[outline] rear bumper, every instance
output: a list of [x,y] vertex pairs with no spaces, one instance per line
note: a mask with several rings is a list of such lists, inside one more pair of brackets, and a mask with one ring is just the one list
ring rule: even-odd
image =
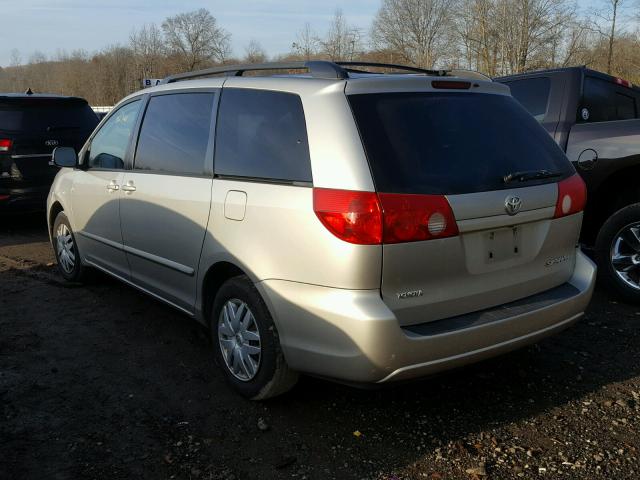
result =
[[355,383],[380,383],[419,377],[468,364],[510,351],[534,342],[568,327],[582,316],[590,300],[595,282],[596,266],[579,250],[573,275],[565,285],[544,293],[486,311],[425,324],[423,329],[418,326],[402,328],[393,314],[383,302],[378,290],[344,290],[277,280],[267,280],[257,284],[275,319],[284,353],[291,368],[303,372]]

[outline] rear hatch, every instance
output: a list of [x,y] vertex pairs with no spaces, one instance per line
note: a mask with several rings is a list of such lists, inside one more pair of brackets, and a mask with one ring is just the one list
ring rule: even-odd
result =
[[[394,91],[383,93],[347,93],[363,142],[382,209],[384,221],[381,292],[384,301],[394,312],[402,325],[413,325],[494,307],[561,285],[571,277],[575,262],[575,250],[581,223],[584,189],[565,155],[534,119],[504,90],[489,84],[482,94],[482,84],[457,83],[451,91],[442,80],[443,88],[423,91]],[[565,199],[564,207],[558,206],[559,188],[562,199],[568,191],[577,197]]]
[[98,119],[86,101],[78,98],[58,97],[21,97],[0,97],[0,140],[9,141],[9,148],[4,152],[0,152],[0,185],[9,181],[23,185],[50,183],[58,170],[51,164],[51,153],[56,146],[68,146],[79,150],[97,124]]

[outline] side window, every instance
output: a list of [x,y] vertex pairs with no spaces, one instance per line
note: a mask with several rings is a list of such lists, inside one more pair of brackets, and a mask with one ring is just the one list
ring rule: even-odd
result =
[[621,93],[616,93],[616,113],[617,119],[622,120],[632,119],[636,118],[636,114],[635,101],[633,97],[625,95]]
[[288,93],[246,89],[223,89],[218,117],[216,139],[215,174],[281,180],[310,182],[312,179],[305,119],[300,96]]
[[587,108],[589,115],[587,121],[595,122],[621,120],[637,118],[636,101],[632,95],[626,95],[626,87],[620,87],[611,81],[607,81],[599,78],[585,76],[584,83],[583,100],[583,104],[578,114],[579,120],[584,121],[585,119],[581,117],[582,109]]
[[209,141],[215,97],[215,93],[177,93],[151,97],[142,122],[134,164],[134,169],[158,172],[195,175],[200,175],[204,173],[206,155]]
[[550,91],[550,79],[547,77],[539,77],[529,79],[507,82],[507,85],[510,87],[512,96],[533,116],[540,122],[543,121],[547,111]]
[[88,161],[88,168],[120,169],[124,169],[124,159],[132,134],[134,130],[137,117],[141,104],[141,100],[137,100],[123,106],[115,112],[99,130],[91,142]]

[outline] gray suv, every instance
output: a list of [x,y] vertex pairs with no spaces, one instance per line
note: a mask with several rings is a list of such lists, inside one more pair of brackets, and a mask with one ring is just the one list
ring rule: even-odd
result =
[[[264,399],[287,391],[303,373],[355,384],[386,383],[427,375],[487,358],[526,345],[567,327],[582,316],[593,292],[595,266],[577,248],[586,194],[584,184],[562,152],[542,128],[510,95],[508,87],[473,75],[405,68],[405,74],[372,73],[372,64],[317,62],[226,67],[167,77],[162,85],[126,97],[100,124],[79,153],[61,147],[54,152],[54,162],[62,167],[48,197],[48,214],[52,243],[63,278],[80,282],[89,267],[102,270],[197,319],[211,328],[214,354],[231,386],[249,398]],[[271,70],[266,76],[243,75],[250,70]]]

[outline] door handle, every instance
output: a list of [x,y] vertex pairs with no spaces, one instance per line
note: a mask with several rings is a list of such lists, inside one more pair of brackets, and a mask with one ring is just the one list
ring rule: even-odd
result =
[[119,190],[120,187],[119,186],[114,179],[106,186],[107,190],[108,190],[111,192]]
[[133,181],[129,181],[124,185],[122,186],[122,190],[128,193],[136,191],[136,187],[134,186]]

